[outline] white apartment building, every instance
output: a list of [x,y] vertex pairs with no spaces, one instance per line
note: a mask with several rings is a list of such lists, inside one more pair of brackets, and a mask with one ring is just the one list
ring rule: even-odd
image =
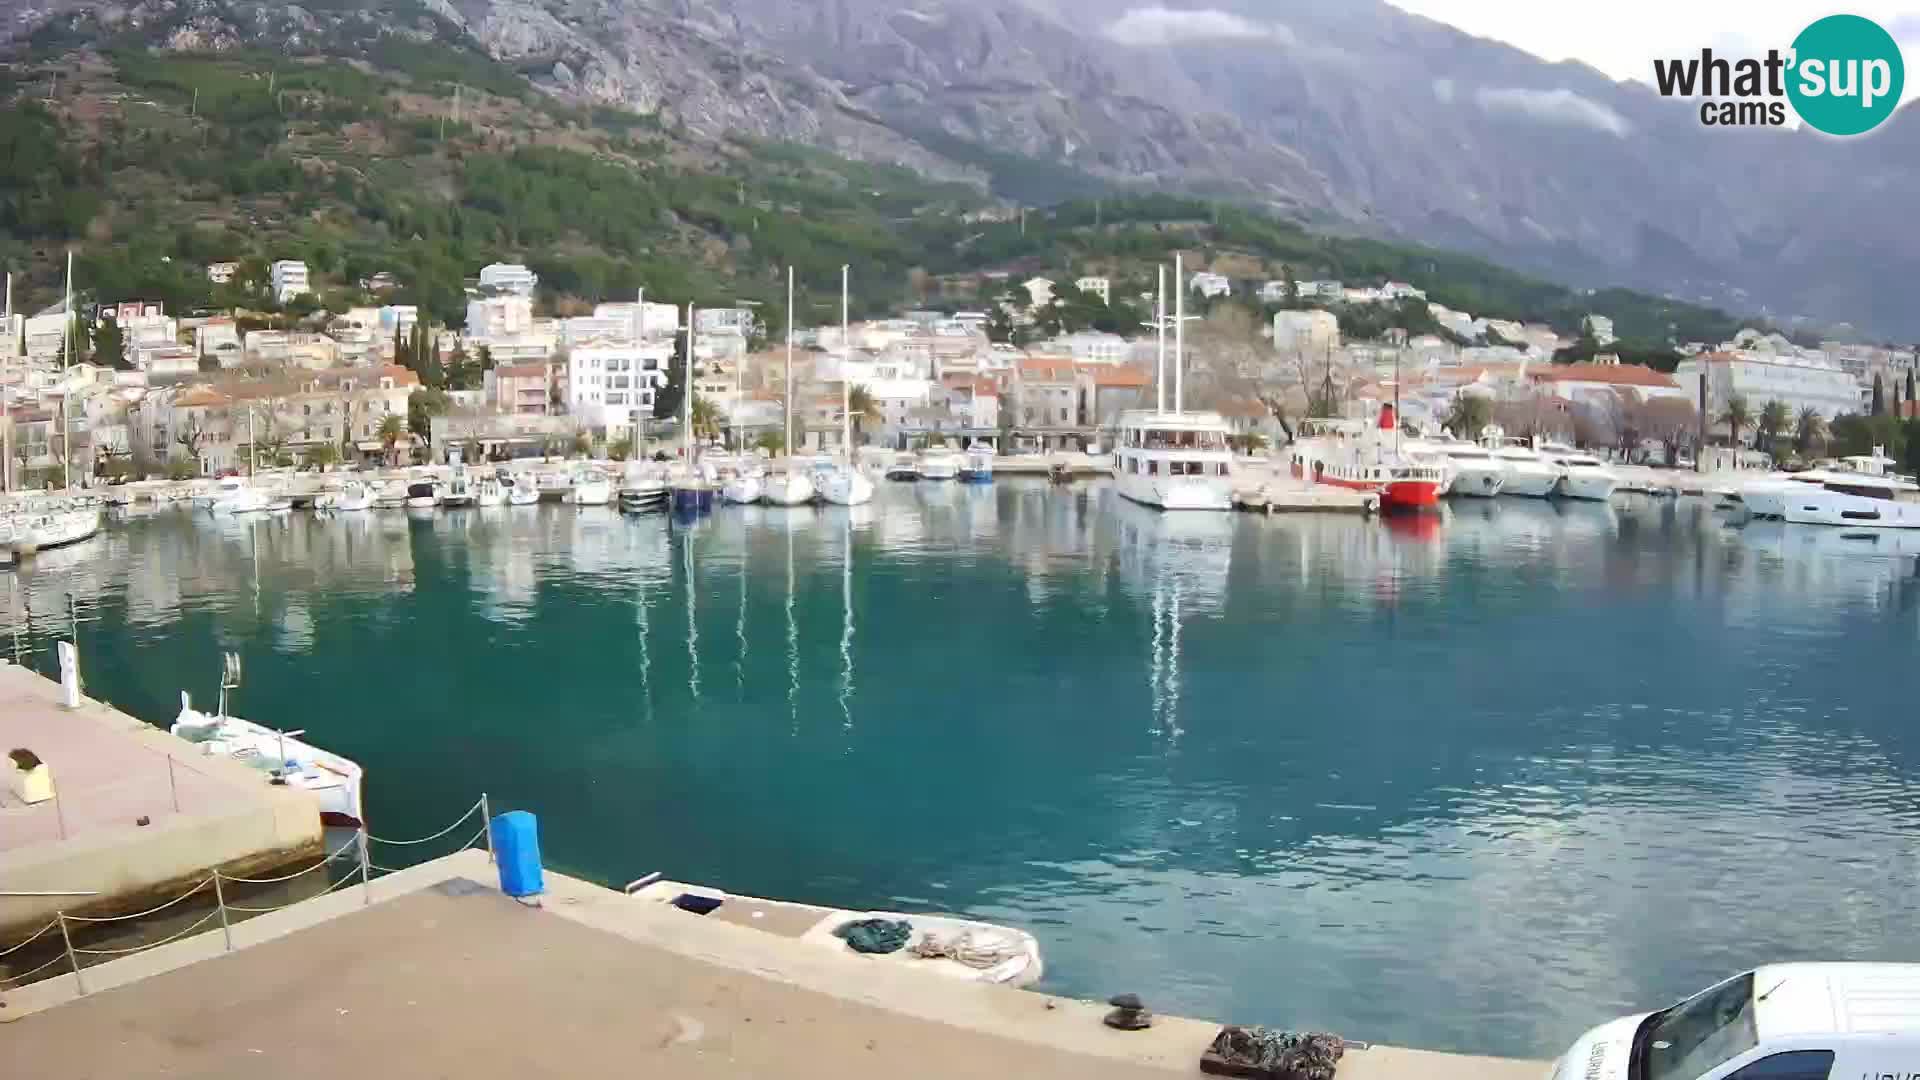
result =
[[68,329],[68,318],[62,310],[25,318],[23,328],[26,358],[31,362],[47,365],[60,363],[65,339]]
[[1613,319],[1595,314],[1589,314],[1583,318],[1583,324],[1592,334],[1598,344],[1602,346],[1610,345],[1616,341]]
[[493,263],[481,268],[478,281],[481,288],[531,297],[537,286],[538,276],[522,264]]
[[238,269],[238,261],[221,261],[209,263],[206,269],[208,280],[215,284],[227,284],[231,282]]
[[1190,276],[1188,288],[1204,297],[1211,298],[1229,295],[1232,290],[1231,281],[1224,275],[1211,272],[1199,272]]
[[1843,369],[1826,361],[1754,350],[1743,349],[1702,354],[1681,361],[1673,374],[1682,389],[1697,396],[1700,374],[1706,373],[1709,415],[1718,416],[1735,394],[1744,398],[1750,412],[1756,415],[1769,401],[1780,400],[1792,416],[1809,406],[1828,420],[1844,412],[1858,412],[1861,400],[1858,382]]
[[533,319],[530,298],[515,293],[469,300],[466,313],[466,334],[471,338],[484,340],[517,337],[531,332]]
[[697,334],[732,334],[744,337],[751,335],[755,322],[752,309],[744,307],[728,308],[696,308],[696,319],[695,328]]
[[674,336],[680,329],[679,316],[680,310],[676,305],[650,302],[641,303],[616,302],[596,304],[592,316],[597,319],[619,320],[629,325],[628,335],[637,340],[647,340]]
[[1051,304],[1054,298],[1054,281],[1043,277],[1035,277],[1022,283],[1020,287],[1027,293],[1029,307],[1035,308]]
[[284,303],[299,295],[312,292],[308,268],[302,260],[279,260],[272,264],[270,270],[270,284],[272,292],[277,302]]
[[1276,350],[1285,353],[1305,352],[1316,353],[1339,347],[1340,341],[1338,320],[1332,313],[1318,309],[1308,310],[1292,310],[1277,312],[1273,319],[1273,342]]
[[569,413],[595,428],[623,428],[637,419],[651,418],[655,394],[665,385],[672,349],[667,343],[641,344],[623,341],[604,340],[572,346],[567,355],[566,392]]
[[1097,331],[1080,331],[1060,337],[1039,347],[1046,353],[1070,355],[1075,361],[1114,364],[1126,362],[1132,356],[1132,344],[1118,335]]
[[1103,304],[1110,304],[1111,283],[1109,278],[1097,276],[1086,276],[1077,279],[1075,283],[1077,289],[1084,294],[1097,295]]
[[597,314],[590,316],[576,316],[557,320],[561,341],[568,345],[605,339],[626,342],[634,342],[632,318],[615,315],[604,316]]
[[1296,292],[1298,297],[1304,299],[1316,298],[1333,301],[1344,299],[1345,292],[1343,284],[1336,280],[1310,280],[1296,282]]
[[1271,280],[1264,283],[1257,292],[1258,299],[1264,303],[1281,303],[1291,299],[1287,284],[1284,280]]

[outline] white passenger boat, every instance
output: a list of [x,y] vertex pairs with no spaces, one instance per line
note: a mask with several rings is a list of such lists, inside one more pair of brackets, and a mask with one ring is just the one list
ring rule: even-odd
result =
[[566,500],[578,506],[604,506],[611,502],[613,497],[612,483],[606,475],[596,468],[582,467],[573,473],[571,486]]
[[465,465],[457,463],[452,466],[448,483],[440,498],[440,505],[447,508],[461,508],[473,506],[475,502],[475,480]]
[[920,479],[932,481],[944,481],[958,479],[963,460],[959,453],[946,447],[933,447],[925,450],[918,456],[917,467]]
[[[1042,978],[1044,966],[1038,941],[1024,930],[948,915],[877,911],[861,912],[737,895],[715,889],[660,879],[655,875],[629,884],[625,891],[637,901],[767,933],[862,962],[880,964],[949,979],[1014,987],[1028,986]],[[905,942],[892,952],[867,953],[854,950],[842,934],[850,925],[870,920],[908,924]]]
[[181,692],[181,710],[170,728],[172,734],[199,746],[206,756],[224,756],[262,770],[267,783],[298,790],[314,798],[323,824],[357,828],[362,820],[362,767],[349,759],[321,749],[302,739],[303,731],[279,731],[225,713],[226,689],[222,686],[220,712],[210,715],[192,708],[188,692]]
[[473,504],[480,507],[501,506],[507,502],[507,490],[496,477],[486,476],[477,479],[472,484]]
[[1113,454],[1114,485],[1119,494],[1133,502],[1163,510],[1231,510],[1233,459],[1227,441],[1229,430],[1220,414],[1208,412],[1161,412],[1150,410],[1128,410],[1119,415],[1117,445]]
[[1553,493],[1565,498],[1599,501],[1607,501],[1619,484],[1619,477],[1604,463],[1592,455],[1570,450],[1548,453],[1547,459],[1563,471]]

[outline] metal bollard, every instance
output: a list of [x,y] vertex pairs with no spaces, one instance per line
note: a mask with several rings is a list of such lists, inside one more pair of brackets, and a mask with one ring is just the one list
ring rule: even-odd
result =
[[489,863],[495,862],[495,856],[491,831],[491,819],[489,799],[487,793],[483,792],[480,799],[481,810],[483,818],[483,834]]
[[358,839],[358,843],[363,884],[363,906],[370,906],[371,900],[370,875],[370,861],[368,847],[368,830],[363,820]]
[[180,807],[177,788],[174,760],[169,753],[167,760],[167,765],[172,809],[175,814],[180,813]]
[[224,903],[224,896],[221,881],[221,875],[217,869],[213,872],[213,878],[216,895],[216,902],[222,927],[226,951],[233,952],[233,945],[230,924],[227,910]]

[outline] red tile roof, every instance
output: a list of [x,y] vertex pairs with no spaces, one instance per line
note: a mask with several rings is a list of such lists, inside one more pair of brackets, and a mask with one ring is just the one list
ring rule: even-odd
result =
[[496,378],[546,378],[549,372],[548,364],[542,362],[499,365],[496,369]]
[[1074,378],[1075,364],[1071,358],[1054,356],[1026,357],[1018,361],[1018,373],[1022,379],[1049,381],[1066,381]]
[[1152,375],[1144,368],[1131,365],[1086,365],[1080,370],[1091,375],[1092,383],[1097,387],[1120,388],[1143,388],[1152,384]]
[[1578,381],[1613,385],[1676,389],[1680,385],[1670,376],[1641,365],[1576,363],[1563,365],[1543,365],[1530,370],[1529,374],[1537,382],[1555,382]]

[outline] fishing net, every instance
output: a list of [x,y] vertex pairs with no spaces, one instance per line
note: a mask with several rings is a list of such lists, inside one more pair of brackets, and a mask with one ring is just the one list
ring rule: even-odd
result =
[[834,934],[844,940],[855,951],[868,954],[887,954],[899,951],[905,946],[911,935],[911,926],[907,921],[873,918],[853,921],[842,925],[835,929]]
[[1333,1080],[1337,1062],[1345,1051],[1343,1041],[1336,1035],[1271,1030],[1260,1027],[1230,1027],[1223,1028],[1202,1058],[1202,1071],[1215,1074],[1267,1078],[1274,1080]]

